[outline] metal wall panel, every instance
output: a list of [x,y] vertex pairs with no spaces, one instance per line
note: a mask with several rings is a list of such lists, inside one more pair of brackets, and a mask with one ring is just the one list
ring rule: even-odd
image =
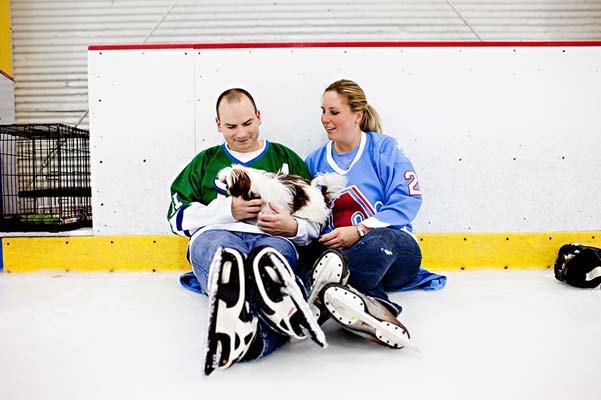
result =
[[12,0],[16,117],[17,123],[58,122],[87,128],[87,46],[93,44],[294,41],[436,41],[459,40],[464,41],[495,40],[601,40],[601,0],[587,1],[569,1],[499,0],[477,1],[459,0],[417,1],[382,0],[358,2],[345,0],[305,1],[242,0],[202,1],[180,0]]

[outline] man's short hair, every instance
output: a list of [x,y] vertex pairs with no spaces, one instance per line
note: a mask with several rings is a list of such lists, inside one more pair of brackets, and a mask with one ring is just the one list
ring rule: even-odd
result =
[[255,113],[257,112],[257,108],[254,100],[251,94],[247,91],[241,88],[231,88],[221,93],[217,100],[216,105],[216,114],[219,119],[219,107],[222,101],[226,100],[230,103],[237,102],[241,101],[242,97],[244,96],[248,98],[252,104],[254,109]]

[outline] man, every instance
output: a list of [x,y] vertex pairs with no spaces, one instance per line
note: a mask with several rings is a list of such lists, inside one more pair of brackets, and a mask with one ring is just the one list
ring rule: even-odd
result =
[[[228,368],[235,362],[260,358],[270,353],[293,337],[303,339],[309,334],[318,344],[325,346],[325,337],[305,301],[303,288],[293,271],[298,259],[294,244],[305,245],[318,236],[320,226],[292,216],[270,204],[273,214],[261,214],[262,200],[258,198],[246,200],[241,197],[227,196],[222,183],[217,178],[219,171],[236,163],[270,172],[282,171],[310,178],[306,165],[301,158],[285,146],[258,138],[261,116],[251,95],[243,89],[235,88],[226,91],[219,96],[216,106],[216,122],[218,131],[223,134],[225,143],[202,151],[183,169],[171,186],[172,199],[168,214],[173,233],[189,237],[188,257],[201,291],[209,295],[209,317],[206,336],[205,373],[209,374],[214,370]],[[257,220],[255,224],[245,220]]]

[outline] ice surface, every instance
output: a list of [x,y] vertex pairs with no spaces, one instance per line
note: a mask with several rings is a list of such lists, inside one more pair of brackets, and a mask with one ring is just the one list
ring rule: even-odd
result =
[[414,291],[390,295],[404,307],[401,317],[422,353],[384,348],[347,333],[330,321],[324,327],[330,346],[323,350],[308,340],[289,344],[263,360],[237,364],[225,371],[217,371],[208,378],[202,376],[201,351],[207,299],[181,288],[178,281],[179,273],[62,273],[0,274],[0,400],[37,399],[225,399],[236,398],[267,399],[380,399],[388,395],[390,399],[598,399],[601,382],[601,290],[585,290],[569,287],[555,280],[551,270],[485,270],[478,271],[447,272],[449,280],[446,288],[437,292]]

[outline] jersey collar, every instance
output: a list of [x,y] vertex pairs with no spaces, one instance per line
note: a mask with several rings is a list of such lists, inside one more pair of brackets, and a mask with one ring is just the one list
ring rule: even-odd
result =
[[347,169],[345,170],[339,167],[334,160],[332,156],[332,151],[333,141],[328,141],[326,149],[326,158],[327,162],[332,169],[337,173],[342,175],[346,175],[354,165],[360,158],[364,150],[366,143],[366,136],[365,132],[361,131],[361,138],[358,150],[353,160]]
[[255,157],[252,159],[244,162],[236,158],[229,150],[225,142],[222,144],[222,148],[224,152],[234,163],[239,164],[245,166],[247,166],[253,163],[263,157],[268,150],[270,146],[270,142],[266,139],[264,141],[264,145],[263,149],[260,154],[259,154]]

